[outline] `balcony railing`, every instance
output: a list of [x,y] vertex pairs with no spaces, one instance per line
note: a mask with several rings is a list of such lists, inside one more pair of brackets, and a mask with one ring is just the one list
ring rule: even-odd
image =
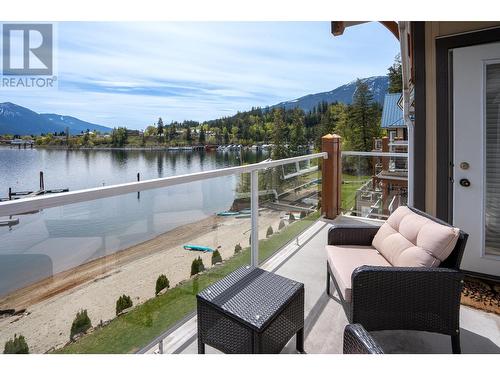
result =
[[386,152],[376,151],[370,152],[342,151],[342,211],[344,215],[378,219],[385,219],[399,206],[407,204],[408,188],[408,153],[396,152]]
[[[0,345],[17,334],[25,335],[32,352],[60,351],[65,352],[126,352],[143,347],[194,309],[196,293],[243,264],[257,265],[296,237],[320,216],[316,212],[319,204],[321,181],[317,162],[328,157],[327,152],[183,175],[0,202],[0,217],[19,218],[19,223],[11,228],[0,228],[0,309],[3,316],[0,321]],[[79,339],[67,346],[73,319],[80,309],[86,309],[96,332]],[[130,296],[135,309],[116,319],[115,302],[123,294]],[[160,274],[165,274],[170,282],[170,290],[155,298],[155,283]],[[208,271],[191,278],[189,269],[199,256]],[[184,244],[196,248],[207,247],[220,253],[221,259],[213,258],[212,253],[184,250]]]

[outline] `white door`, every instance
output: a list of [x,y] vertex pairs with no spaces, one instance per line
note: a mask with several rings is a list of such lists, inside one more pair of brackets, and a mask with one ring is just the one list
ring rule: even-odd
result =
[[470,234],[462,264],[462,269],[492,275],[500,276],[500,42],[475,46],[453,49],[453,126],[454,130],[453,203],[453,224]]

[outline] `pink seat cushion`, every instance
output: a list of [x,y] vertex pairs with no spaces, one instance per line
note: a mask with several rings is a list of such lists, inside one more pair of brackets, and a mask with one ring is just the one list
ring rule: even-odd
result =
[[375,236],[372,243],[373,247],[377,249],[389,263],[394,266],[407,267],[436,267],[450,255],[454,248],[458,239],[459,233],[458,229],[437,223],[414,212],[405,206],[401,206],[393,213],[381,227]]
[[390,267],[391,265],[376,249],[371,246],[340,246],[330,245],[326,247],[327,258],[330,268],[341,291],[345,301],[350,302],[352,295],[351,276],[354,270],[359,267],[364,265],[379,266],[386,266]]

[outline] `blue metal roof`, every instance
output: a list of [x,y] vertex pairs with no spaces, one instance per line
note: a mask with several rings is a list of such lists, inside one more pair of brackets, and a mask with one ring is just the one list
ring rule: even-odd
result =
[[384,99],[384,103],[382,115],[381,126],[383,128],[399,128],[406,127],[403,117],[403,112],[398,105],[398,101],[400,100],[402,93],[393,93],[391,94],[386,94]]

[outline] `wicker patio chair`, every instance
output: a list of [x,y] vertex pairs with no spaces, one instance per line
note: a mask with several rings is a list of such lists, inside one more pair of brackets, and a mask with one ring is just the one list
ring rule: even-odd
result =
[[[371,257],[379,256],[372,262],[360,262],[351,273],[349,295],[345,287],[340,287],[332,269],[336,264],[330,265],[331,259],[327,260],[327,281],[326,292],[330,296],[330,280],[333,282],[344,310],[350,323],[360,323],[367,331],[390,330],[415,330],[439,333],[451,336],[452,348],[453,353],[461,353],[459,323],[460,297],[463,284],[463,275],[459,268],[467,240],[468,234],[460,230],[450,254],[436,267],[394,267],[372,247],[372,242],[380,227],[365,225],[335,225],[329,230],[328,237],[328,248],[337,248],[348,253],[351,258],[358,253],[350,252],[360,248],[360,253],[372,250]],[[413,212],[436,223],[452,228],[450,225],[414,208],[407,207]]]
[[361,324],[349,324],[344,328],[343,349],[343,354],[384,354],[383,350],[368,332],[364,328]]

